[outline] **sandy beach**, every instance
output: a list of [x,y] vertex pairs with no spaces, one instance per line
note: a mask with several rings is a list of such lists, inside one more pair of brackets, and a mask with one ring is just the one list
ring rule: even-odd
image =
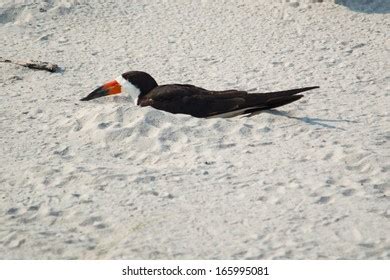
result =
[[[0,57],[17,60],[39,60],[58,64],[62,70],[56,73],[34,70],[8,63],[0,63],[0,156],[0,259],[390,259],[390,99],[390,5],[389,1],[295,1],[173,1],[2,0],[0,4]],[[129,70],[141,70],[149,73],[160,83],[188,83],[214,90],[239,89],[255,93],[309,86],[321,86],[297,102],[250,117],[202,119],[133,106],[122,96],[101,98],[88,102],[78,101],[98,86]]]

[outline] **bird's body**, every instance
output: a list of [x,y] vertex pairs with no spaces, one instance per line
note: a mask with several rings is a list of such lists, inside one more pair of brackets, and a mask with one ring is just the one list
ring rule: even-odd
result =
[[120,91],[124,91],[128,93],[135,104],[143,107],[148,106],[161,110],[176,114],[188,114],[198,118],[217,117],[230,117],[248,114],[270,109],[285,105],[299,99],[304,96],[297,94],[319,87],[309,87],[269,93],[249,93],[245,91],[233,90],[217,91],[207,90],[203,88],[187,84],[176,84],[158,85],[154,79],[148,74],[144,72],[132,71],[124,74],[113,81],[108,83],[92,92],[92,93],[81,100],[85,101],[106,95],[116,94]]

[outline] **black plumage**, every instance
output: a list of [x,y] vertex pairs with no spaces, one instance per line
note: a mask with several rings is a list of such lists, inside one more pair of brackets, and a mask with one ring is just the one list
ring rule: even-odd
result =
[[211,91],[191,85],[183,84],[169,84],[156,87],[146,94],[139,97],[138,101],[138,105],[143,106],[151,106],[157,109],[175,113],[189,114],[195,117],[211,117],[230,113],[231,116],[252,113],[263,110],[267,110],[288,104],[304,96],[296,94],[313,89],[318,87],[309,87],[269,93],[249,93],[245,91],[232,90],[218,91]]

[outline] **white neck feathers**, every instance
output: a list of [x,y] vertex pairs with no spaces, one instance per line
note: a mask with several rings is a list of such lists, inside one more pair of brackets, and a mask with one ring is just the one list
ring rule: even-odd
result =
[[121,76],[120,76],[115,79],[121,86],[122,88],[122,93],[127,93],[130,97],[135,105],[137,105],[138,98],[141,92],[139,88],[135,86],[131,83],[125,79]]

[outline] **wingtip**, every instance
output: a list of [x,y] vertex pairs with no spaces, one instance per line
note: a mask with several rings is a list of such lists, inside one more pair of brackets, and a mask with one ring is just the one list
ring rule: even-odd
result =
[[294,94],[301,93],[312,90],[320,88],[319,86],[310,86],[312,87],[307,87],[296,89]]
[[309,87],[301,88],[302,91],[307,91],[315,89],[320,88],[320,86],[313,86]]

